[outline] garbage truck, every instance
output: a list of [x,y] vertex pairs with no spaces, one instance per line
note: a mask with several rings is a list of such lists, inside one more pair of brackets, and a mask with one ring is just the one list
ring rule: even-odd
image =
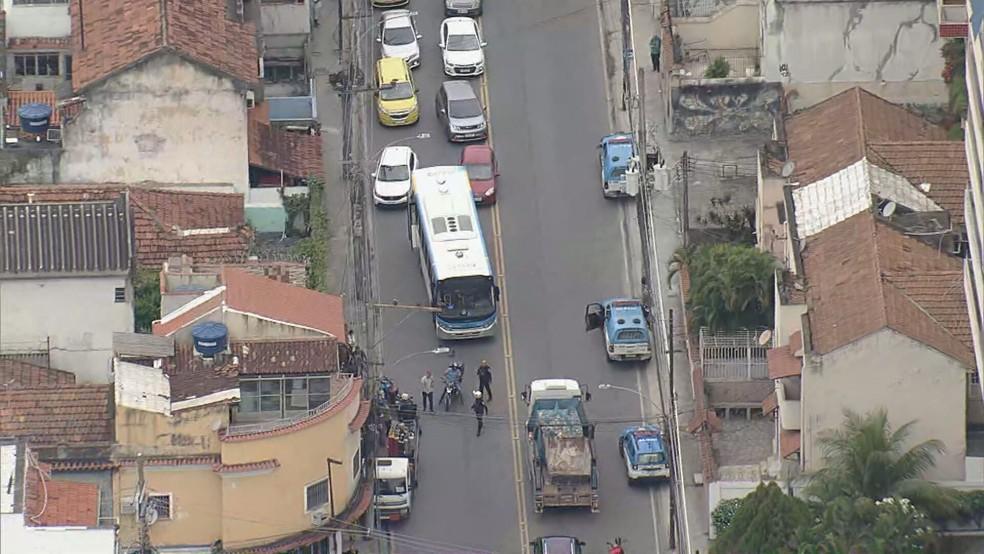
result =
[[535,512],[542,513],[546,507],[589,507],[593,513],[600,511],[598,490],[599,480],[594,444],[594,425],[587,420],[582,404],[590,399],[590,394],[574,379],[540,379],[532,382],[521,395],[529,408],[526,427],[528,439],[527,457],[528,473],[534,497]]

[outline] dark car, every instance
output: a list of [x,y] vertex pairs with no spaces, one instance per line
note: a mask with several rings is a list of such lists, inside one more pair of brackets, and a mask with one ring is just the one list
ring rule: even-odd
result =
[[491,147],[486,144],[468,145],[462,150],[460,164],[466,168],[468,175],[474,199],[477,204],[490,205],[496,203],[496,179],[498,175],[498,169],[494,153]]
[[462,80],[445,81],[441,86],[436,97],[436,112],[444,127],[448,139],[453,142],[483,141],[487,138],[488,134],[484,108],[469,82]]
[[549,536],[545,537],[539,537],[530,542],[533,554],[582,554],[585,543],[574,537],[564,536]]

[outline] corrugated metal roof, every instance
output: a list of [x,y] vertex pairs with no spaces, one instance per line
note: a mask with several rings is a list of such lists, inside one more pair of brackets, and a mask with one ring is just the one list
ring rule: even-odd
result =
[[37,275],[118,273],[129,271],[131,256],[131,234],[129,217],[124,198],[109,201],[69,203],[0,204],[0,275],[25,277]]
[[170,357],[174,355],[175,350],[173,337],[161,336],[149,334],[121,332],[113,332],[113,350],[117,355],[156,358]]

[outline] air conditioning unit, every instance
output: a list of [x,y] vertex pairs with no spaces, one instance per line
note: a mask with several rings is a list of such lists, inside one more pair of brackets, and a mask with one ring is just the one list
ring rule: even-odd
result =
[[325,510],[317,510],[310,513],[311,521],[313,526],[322,526],[330,520],[330,514]]
[[47,141],[52,142],[56,142],[60,143],[62,140],[62,130],[59,128],[49,128],[46,132],[46,137]]
[[255,99],[255,95],[254,91],[250,90],[245,92],[245,96],[247,108],[250,109],[255,108],[256,103]]

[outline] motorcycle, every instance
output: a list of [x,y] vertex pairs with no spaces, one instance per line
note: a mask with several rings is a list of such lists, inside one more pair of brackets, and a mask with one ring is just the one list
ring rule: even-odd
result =
[[444,392],[442,393],[440,401],[443,405],[445,411],[450,411],[452,404],[457,403],[463,404],[463,398],[461,390],[461,382],[463,377],[464,369],[463,365],[456,362],[452,362],[445,374],[444,378],[445,384]]
[[627,554],[623,547],[623,541],[621,537],[616,537],[613,542],[606,543],[609,549],[607,554]]

